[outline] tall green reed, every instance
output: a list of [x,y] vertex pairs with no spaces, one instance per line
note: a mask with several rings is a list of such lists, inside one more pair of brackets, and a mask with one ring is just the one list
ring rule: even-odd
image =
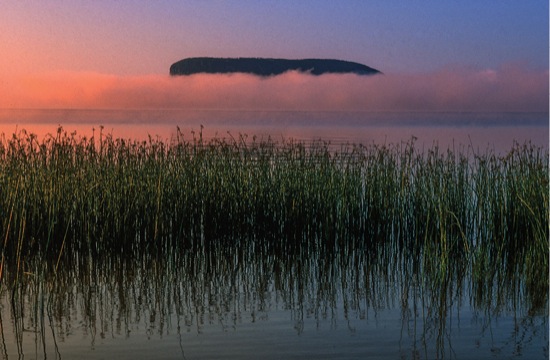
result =
[[[477,154],[469,148],[418,150],[413,141],[387,145],[335,145],[318,140],[308,144],[290,139],[277,140],[243,136],[205,140],[200,132],[187,137],[178,130],[173,140],[165,141],[151,137],[144,141],[114,138],[101,129],[90,138],[78,137],[59,128],[58,132],[39,141],[34,135],[24,132],[0,139],[0,206],[2,245],[2,268],[15,268],[13,282],[24,272],[56,272],[61,258],[76,266],[89,266],[115,255],[139,258],[143,253],[174,254],[222,242],[227,246],[261,237],[271,238],[273,242],[257,244],[278,251],[306,251],[311,246],[331,252],[344,251],[352,244],[369,252],[406,257],[417,271],[428,270],[436,274],[439,282],[452,281],[470,262],[474,277],[503,282],[525,277],[529,291],[540,291],[548,285],[548,252],[548,151],[529,145],[515,145],[504,157],[491,153]],[[399,271],[399,264],[395,261],[393,271]]]

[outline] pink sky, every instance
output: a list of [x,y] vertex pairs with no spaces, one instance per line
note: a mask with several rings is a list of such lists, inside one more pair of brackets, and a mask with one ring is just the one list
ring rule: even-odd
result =
[[[328,0],[281,0],[269,2],[231,1],[139,2],[126,0],[110,1],[31,1],[5,2],[0,13],[0,108],[137,109],[141,108],[299,110],[430,111],[548,111],[548,0],[488,2],[469,0],[459,2],[413,3],[405,1],[351,1],[343,4]],[[383,76],[327,75],[316,77],[295,73],[264,79],[241,74],[227,75],[199,75],[173,78],[168,75],[170,64],[182,59],[195,56],[232,57],[314,58],[334,58],[362,63],[385,72]]]
[[171,77],[167,75],[113,75],[90,72],[62,71],[4,77],[0,83],[0,108],[65,108],[114,109],[165,108],[198,109],[341,110],[386,111],[548,111],[548,70],[535,70],[518,63],[504,65],[496,69],[475,69],[463,67],[448,68],[429,73],[415,74],[392,74],[369,76],[345,75],[324,75],[319,77],[293,72],[270,78],[261,78],[245,74],[217,75],[202,74],[190,76]]

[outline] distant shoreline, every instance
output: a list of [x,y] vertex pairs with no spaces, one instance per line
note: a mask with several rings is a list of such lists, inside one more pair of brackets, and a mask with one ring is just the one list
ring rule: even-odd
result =
[[238,73],[244,73],[256,75],[264,77],[279,75],[289,71],[296,71],[314,75],[320,75],[330,73],[344,74],[369,75],[381,74],[382,73],[378,70],[359,63],[347,61],[331,59],[304,59],[296,60],[264,58],[226,58],[196,57],[181,60],[171,65],[170,70],[170,75],[174,76],[183,75],[191,75],[201,73],[217,74]]

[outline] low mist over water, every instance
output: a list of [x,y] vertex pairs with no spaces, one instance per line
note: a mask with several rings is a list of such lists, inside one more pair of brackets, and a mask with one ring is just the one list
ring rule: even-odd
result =
[[215,109],[243,110],[344,111],[451,112],[455,111],[474,112],[548,112],[548,70],[534,69],[522,64],[506,64],[494,69],[474,69],[466,67],[450,67],[422,74],[402,74],[396,73],[368,76],[344,74],[325,74],[321,76],[313,76],[292,71],[266,79],[248,74],[201,74],[179,77],[163,75],[120,76],[90,72],[56,72],[15,76],[7,75],[0,84],[0,108],[71,109]]

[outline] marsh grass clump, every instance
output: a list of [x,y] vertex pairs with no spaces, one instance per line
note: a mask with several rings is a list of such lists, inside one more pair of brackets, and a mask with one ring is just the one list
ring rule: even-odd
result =
[[450,281],[468,265],[481,288],[488,282],[504,283],[519,278],[524,279],[528,291],[539,292],[548,287],[548,152],[528,144],[515,146],[504,157],[492,153],[476,154],[470,148],[459,151],[435,147],[421,152],[411,142],[389,145],[334,145],[319,140],[309,144],[288,139],[280,141],[244,136],[204,140],[201,132],[188,139],[178,130],[173,140],[164,141],[150,137],[145,141],[116,139],[101,130],[88,139],[60,129],[41,140],[25,131],[0,138],[0,220],[1,250],[0,279],[9,283],[17,282],[24,273],[56,273],[60,265],[71,266],[100,262],[111,256],[140,259],[144,254],[170,256],[223,242],[227,247],[243,241],[275,251],[300,251],[309,247],[335,253],[353,246],[373,253],[410,259],[415,268],[430,272],[437,281]]

